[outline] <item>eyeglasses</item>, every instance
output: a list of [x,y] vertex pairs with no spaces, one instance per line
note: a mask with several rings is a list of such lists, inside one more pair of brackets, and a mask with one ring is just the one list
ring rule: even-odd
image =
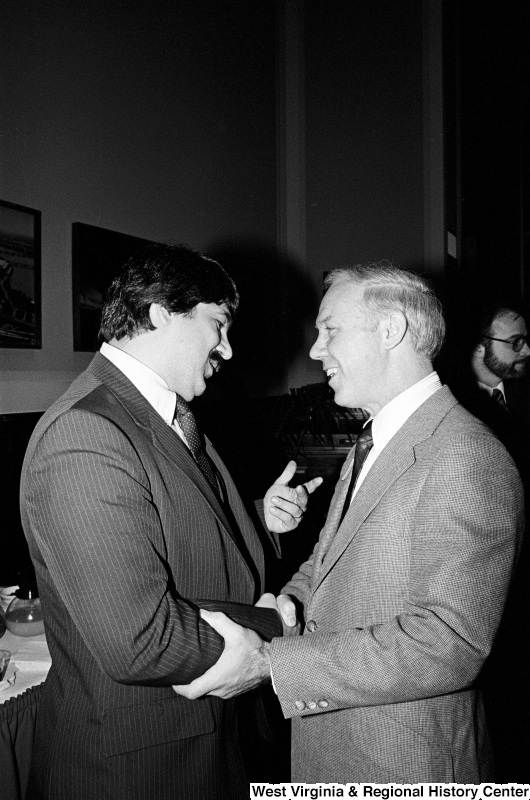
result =
[[488,336],[482,337],[484,338],[495,341],[506,343],[511,345],[513,351],[517,353],[521,351],[525,344],[530,345],[530,335],[521,335],[509,340]]

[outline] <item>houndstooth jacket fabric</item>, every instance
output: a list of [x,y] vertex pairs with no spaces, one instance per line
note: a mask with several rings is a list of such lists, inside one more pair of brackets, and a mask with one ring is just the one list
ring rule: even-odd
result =
[[304,636],[273,640],[271,650],[272,673],[284,715],[293,718],[292,780],[306,782],[443,782],[478,783],[492,778],[492,763],[480,694],[473,684],[489,652],[500,620],[523,529],[523,493],[518,473],[503,446],[486,427],[463,409],[445,386],[425,402],[401,428],[375,461],[343,520],[339,523],[354,452],[346,459],[320,539],[313,553],[282,591],[297,597],[304,606],[305,625]]
[[247,798],[248,788],[237,743],[234,701],[206,698],[193,702],[176,695],[170,686],[190,682],[216,662],[223,649],[223,639],[199,617],[199,607],[222,610],[239,623],[258,630],[266,639],[282,633],[277,613],[252,607],[262,591],[263,559],[261,544],[226,469],[209,443],[208,451],[224,481],[228,501],[224,507],[178,435],[158,415],[136,389],[115,366],[98,353],[88,369],[41,419],[29,444],[22,473],[21,514],[40,589],[52,666],[41,695],[28,798],[150,800]]

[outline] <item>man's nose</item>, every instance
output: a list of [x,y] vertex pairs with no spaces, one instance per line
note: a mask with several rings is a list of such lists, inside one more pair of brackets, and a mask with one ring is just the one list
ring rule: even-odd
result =
[[309,352],[309,357],[314,360],[323,360],[324,354],[324,346],[321,335],[319,334],[314,344],[311,348]]
[[216,348],[224,360],[228,360],[232,357],[233,353],[232,348],[229,342],[227,335],[223,333],[221,341],[217,348]]

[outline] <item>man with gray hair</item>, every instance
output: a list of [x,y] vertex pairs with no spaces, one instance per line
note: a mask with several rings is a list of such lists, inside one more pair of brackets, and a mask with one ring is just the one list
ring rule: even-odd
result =
[[321,361],[338,406],[365,408],[371,416],[343,467],[323,530],[312,554],[284,588],[278,600],[284,619],[293,614],[295,601],[303,610],[303,635],[272,639],[270,644],[216,612],[202,615],[226,640],[223,655],[206,674],[176,691],[192,698],[208,693],[227,698],[271,677],[285,717],[293,718],[292,780],[307,783],[330,782],[416,783],[427,782],[479,783],[492,779],[492,766],[481,696],[474,684],[491,647],[501,616],[523,529],[522,489],[517,471],[505,448],[483,424],[470,415],[441,383],[432,365],[444,339],[444,323],[440,304],[427,282],[417,275],[381,263],[331,271],[317,320],[318,337],[309,356]]

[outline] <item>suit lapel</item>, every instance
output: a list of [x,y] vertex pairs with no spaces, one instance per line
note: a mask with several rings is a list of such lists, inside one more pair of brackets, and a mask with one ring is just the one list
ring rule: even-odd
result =
[[[190,480],[205,502],[210,505],[235,544],[235,537],[219,499],[179,435],[169,426],[164,421],[123,373],[99,352],[89,366],[88,371],[93,373],[112,393],[131,417],[137,426],[149,436],[155,448]],[[210,455],[215,461],[215,457],[210,449]]]
[[415,462],[415,447],[431,435],[448,412],[457,402],[447,387],[442,387],[423,404],[405,423],[390,441],[377,458],[354,498],[339,527],[339,522],[352,468],[355,448],[349,454],[341,472],[341,482],[343,486],[335,495],[322,536],[317,562],[320,566],[316,575],[313,576],[315,588],[323,581],[341,555],[355,537],[363,523],[378,504],[386,492]]

